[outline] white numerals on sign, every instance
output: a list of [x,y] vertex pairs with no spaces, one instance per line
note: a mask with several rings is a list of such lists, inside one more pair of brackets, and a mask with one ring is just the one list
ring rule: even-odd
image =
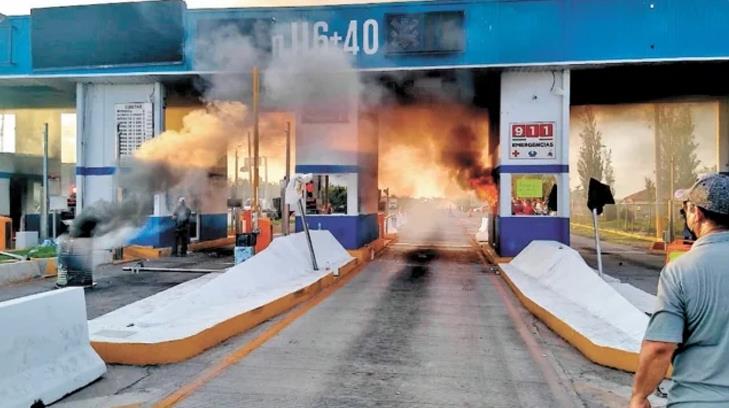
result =
[[351,20],[347,32],[343,48],[344,51],[352,53],[353,55],[357,55],[360,49],[358,39],[358,29],[356,20]]
[[324,48],[328,47],[330,40],[328,36],[326,35],[328,31],[328,23],[323,21],[318,21],[313,26],[315,42],[314,46],[317,48]]
[[288,38],[283,34],[277,34],[272,36],[273,55],[280,55],[286,52],[303,53],[312,49],[320,49],[330,47],[339,48],[353,55],[358,55],[361,49],[365,55],[375,55],[379,49],[379,25],[376,19],[367,19],[361,26],[358,20],[349,20],[345,36],[335,30],[331,33],[328,22],[322,21],[317,21],[312,24],[305,22],[290,22],[290,34]]
[[367,55],[371,55],[375,54],[378,50],[379,46],[379,31],[378,22],[373,19],[369,19],[364,22],[363,29],[363,50]]

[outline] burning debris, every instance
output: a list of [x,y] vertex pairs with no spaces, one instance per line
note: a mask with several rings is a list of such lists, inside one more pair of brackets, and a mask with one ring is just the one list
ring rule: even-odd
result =
[[498,195],[492,169],[484,165],[481,157],[484,147],[473,129],[464,125],[458,125],[451,130],[450,137],[451,141],[442,152],[441,160],[448,169],[452,178],[456,180],[464,190],[473,190],[479,199],[487,202],[493,208],[496,204]]
[[495,206],[498,195],[491,167],[491,159],[488,155],[488,121],[486,113],[460,104],[420,104],[420,105],[388,107],[379,112],[380,124],[380,184],[389,187],[398,194],[416,197],[460,197],[473,192],[479,200],[488,202],[491,207]]

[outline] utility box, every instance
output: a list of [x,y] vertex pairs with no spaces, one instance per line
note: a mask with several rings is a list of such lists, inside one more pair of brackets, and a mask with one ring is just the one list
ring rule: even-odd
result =
[[12,219],[7,217],[0,217],[0,250],[6,250],[11,249],[12,237]]
[[38,231],[17,231],[16,236],[15,249],[23,249],[30,248],[34,247],[38,245]]

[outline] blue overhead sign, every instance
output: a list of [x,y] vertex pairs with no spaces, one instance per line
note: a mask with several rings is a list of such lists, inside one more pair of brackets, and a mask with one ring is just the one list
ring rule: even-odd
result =
[[183,54],[184,28],[183,23],[185,3],[180,0],[158,2],[156,1],[31,9],[32,64],[34,69],[41,69],[151,64],[183,62]]
[[[192,73],[203,69],[195,62],[208,50],[198,48],[200,36],[224,26],[235,26],[240,33],[253,36],[256,46],[270,53],[293,51],[300,52],[318,46],[338,46],[351,55],[356,68],[378,70],[453,67],[521,66],[530,65],[567,65],[677,60],[712,60],[729,58],[729,26],[726,22],[729,11],[729,2],[724,0],[683,1],[673,0],[467,0],[309,7],[182,10],[182,23],[174,26],[169,18],[177,12],[145,14],[146,19],[140,20],[132,14],[117,14],[114,25],[100,25],[101,19],[81,12],[83,7],[67,8],[62,19],[75,23],[56,28],[45,19],[44,27],[38,27],[27,17],[11,17],[0,25],[0,76],[63,74],[74,75],[116,73]],[[141,42],[132,35],[139,22],[145,23],[139,29],[145,33]],[[101,35],[105,28],[113,28],[114,38]],[[47,12],[38,8],[32,13],[39,18]],[[147,4],[171,6],[179,2],[164,2]],[[178,33],[184,28],[181,54]],[[98,41],[87,41],[98,35]],[[69,68],[80,64],[86,67]]]

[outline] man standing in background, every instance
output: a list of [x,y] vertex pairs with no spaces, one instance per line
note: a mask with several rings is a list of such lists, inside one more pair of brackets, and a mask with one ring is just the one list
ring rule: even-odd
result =
[[189,237],[189,231],[191,215],[191,210],[186,205],[184,197],[180,197],[176,208],[173,213],[172,218],[175,225],[175,241],[172,252],[172,256],[186,256]]

